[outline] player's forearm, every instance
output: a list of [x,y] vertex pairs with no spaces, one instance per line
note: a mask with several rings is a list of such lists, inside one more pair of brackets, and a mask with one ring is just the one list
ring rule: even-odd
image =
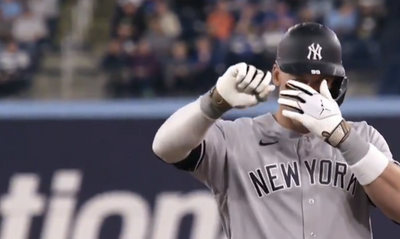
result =
[[188,156],[190,152],[202,142],[208,130],[215,122],[215,120],[222,116],[226,109],[223,111],[214,107],[208,95],[204,95],[197,100],[181,108],[168,118],[164,124],[159,129],[155,136],[152,147],[155,154],[168,163],[175,163],[182,160]]
[[396,221],[400,222],[400,168],[393,163],[382,153],[373,146],[364,140],[353,130],[352,130],[349,136],[339,147],[343,156],[360,183],[364,188],[366,192],[375,205],[381,209],[388,217]]
[[200,108],[200,102],[198,100],[181,108],[168,118],[164,124],[160,127],[155,136],[152,147],[155,154],[168,163],[175,163],[187,157],[191,151],[201,143],[204,138],[207,131],[215,121],[204,116]]
[[370,198],[377,207],[379,207],[384,214],[391,219],[399,223],[400,223],[400,167],[391,162],[381,175],[374,181],[371,184],[364,186],[364,189]]

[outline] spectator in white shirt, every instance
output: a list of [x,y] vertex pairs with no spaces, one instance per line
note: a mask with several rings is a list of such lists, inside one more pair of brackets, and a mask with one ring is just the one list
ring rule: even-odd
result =
[[14,94],[22,91],[29,86],[29,75],[30,59],[27,53],[19,49],[17,42],[10,42],[0,53],[0,97]]
[[29,51],[30,54],[36,54],[38,49],[37,49],[42,40],[44,40],[48,33],[47,30],[46,25],[43,19],[34,15],[29,9],[25,9],[23,15],[16,20],[13,25],[12,34],[15,40],[21,43],[22,46]]
[[30,65],[30,59],[28,54],[19,48],[17,43],[13,41],[12,41],[7,44],[7,46],[0,53],[0,69],[2,72],[13,73],[20,73],[28,69]]
[[54,39],[56,35],[58,29],[59,15],[59,10],[60,0],[29,0],[27,3],[29,7],[30,10],[37,16],[42,18],[45,22],[47,26],[48,32],[48,37],[49,43],[55,44]]
[[181,33],[181,25],[177,16],[174,12],[170,10],[168,5],[166,2],[162,1],[157,1],[156,4],[156,15],[157,13],[159,23],[164,32],[166,36],[174,38],[174,37],[178,37]]

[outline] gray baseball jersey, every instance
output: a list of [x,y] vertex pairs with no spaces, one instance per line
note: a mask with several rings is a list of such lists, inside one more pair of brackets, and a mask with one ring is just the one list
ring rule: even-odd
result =
[[[301,135],[281,127],[270,113],[256,118],[242,118],[235,121],[218,121],[208,132],[202,146],[201,157],[193,171],[194,176],[210,188],[216,199],[222,220],[223,228],[228,238],[233,239],[249,238],[254,239],[302,239],[307,238],[340,239],[361,239],[372,238],[370,219],[371,204],[366,194],[350,170],[339,151],[311,134]],[[386,142],[379,132],[365,122],[352,122],[353,127],[364,139],[373,144],[392,160],[392,155]]]

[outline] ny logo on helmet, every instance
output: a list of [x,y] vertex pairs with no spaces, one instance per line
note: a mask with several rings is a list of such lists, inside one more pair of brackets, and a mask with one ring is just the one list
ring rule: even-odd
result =
[[322,58],[321,52],[322,48],[319,44],[312,43],[309,47],[308,45],[308,50],[309,50],[307,58],[311,60],[321,60]]

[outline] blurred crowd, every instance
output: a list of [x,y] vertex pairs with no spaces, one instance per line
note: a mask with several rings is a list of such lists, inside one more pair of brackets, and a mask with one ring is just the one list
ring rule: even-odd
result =
[[[375,68],[383,69],[387,76],[383,76],[381,90],[382,94],[394,93],[393,84],[400,84],[400,50],[398,25],[400,17],[399,0],[360,0],[356,1],[344,0],[288,0],[284,1],[272,0],[163,0],[117,0],[115,12],[111,23],[110,40],[100,67],[108,74],[107,89],[110,97],[142,97],[194,94],[203,93],[214,84],[218,75],[229,65],[238,62],[243,61],[268,71],[274,62],[277,44],[286,30],[295,23],[310,21],[322,23],[335,31],[342,42],[344,63],[347,70],[359,70]],[[400,94],[400,85],[396,85],[398,92]]]
[[43,51],[46,46],[51,47],[54,39],[56,28],[57,28],[59,0],[0,0],[0,97],[24,92],[31,83],[32,76],[38,69]]

